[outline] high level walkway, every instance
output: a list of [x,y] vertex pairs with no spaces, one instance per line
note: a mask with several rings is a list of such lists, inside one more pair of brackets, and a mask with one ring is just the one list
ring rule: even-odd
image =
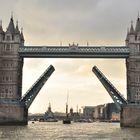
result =
[[129,55],[129,48],[125,46],[100,46],[102,47],[96,46],[62,46],[64,47],[56,46],[24,46],[19,48],[19,54],[21,57],[32,58],[127,58]]

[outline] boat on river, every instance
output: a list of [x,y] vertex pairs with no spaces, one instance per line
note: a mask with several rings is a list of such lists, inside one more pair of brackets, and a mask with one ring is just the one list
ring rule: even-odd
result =
[[51,104],[49,102],[49,105],[48,109],[45,113],[44,117],[41,119],[40,118],[40,122],[57,122],[58,121],[55,116],[51,109]]
[[69,116],[68,109],[68,94],[67,96],[66,109],[66,117],[67,118],[63,119],[63,124],[71,124],[71,120]]

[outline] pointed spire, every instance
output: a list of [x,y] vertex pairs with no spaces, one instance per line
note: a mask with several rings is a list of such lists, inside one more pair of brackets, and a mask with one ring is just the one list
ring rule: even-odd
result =
[[136,24],[135,33],[138,34],[136,33],[140,32],[140,19],[139,14],[138,12],[138,16]]
[[134,28],[133,27],[133,21],[131,21],[130,34],[135,34]]
[[49,104],[48,111],[51,112],[51,105],[49,101]]
[[126,41],[130,40],[129,39],[129,28],[127,28],[127,32]]
[[0,32],[1,34],[4,33],[2,26],[2,20],[0,20]]
[[24,41],[23,30],[23,28],[21,28],[21,34],[20,35],[21,41]]
[[16,24],[15,33],[20,34],[20,32],[18,26],[18,21],[16,21]]
[[15,28],[13,19],[13,15],[11,15],[11,17],[10,22],[8,26],[7,31],[8,32],[13,33],[11,34],[15,33]]

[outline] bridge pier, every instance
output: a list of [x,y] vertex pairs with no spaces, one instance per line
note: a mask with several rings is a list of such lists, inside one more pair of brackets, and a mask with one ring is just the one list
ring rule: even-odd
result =
[[23,106],[18,103],[2,103],[4,104],[0,104],[0,125],[27,125],[28,123],[28,109],[27,109]]
[[140,105],[133,104],[135,105],[131,104],[127,104],[129,105],[123,105],[122,110],[121,108],[120,125],[122,127],[139,127],[140,129]]

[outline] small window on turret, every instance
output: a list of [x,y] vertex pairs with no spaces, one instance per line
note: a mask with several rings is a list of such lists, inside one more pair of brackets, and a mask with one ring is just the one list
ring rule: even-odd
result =
[[10,40],[10,36],[9,34],[6,38],[7,42],[8,41]]
[[6,44],[5,47],[5,51],[10,51],[11,47],[11,45],[10,44]]

